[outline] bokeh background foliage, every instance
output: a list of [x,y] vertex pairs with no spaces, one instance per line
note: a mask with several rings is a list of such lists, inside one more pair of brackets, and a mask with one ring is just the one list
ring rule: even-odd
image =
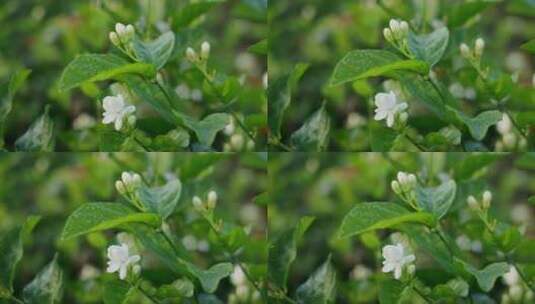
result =
[[[373,119],[373,95],[392,88],[383,86],[384,77],[355,82],[344,86],[330,87],[330,80],[336,65],[349,51],[360,49],[383,49],[392,50],[384,39],[383,31],[392,17],[412,22],[417,28],[425,21],[428,31],[446,24],[450,31],[449,45],[440,63],[434,69],[435,73],[446,86],[461,91],[462,111],[470,115],[491,108],[490,99],[477,81],[477,76],[462,59],[459,52],[460,43],[465,42],[472,45],[476,38],[481,37],[487,42],[483,62],[509,74],[518,82],[513,87],[507,106],[511,111],[516,113],[523,126],[532,125],[535,111],[535,91],[532,87],[532,78],[534,71],[533,55],[520,47],[535,36],[535,2],[528,0],[489,1],[439,0],[373,0],[351,1],[298,0],[292,1],[272,0],[269,7],[270,41],[268,57],[270,84],[290,73],[300,63],[308,64],[308,68],[299,81],[290,88],[291,103],[285,112],[282,125],[282,138],[288,138],[295,131],[324,104],[331,121],[327,151],[371,151],[368,126]],[[409,102],[411,116],[408,122],[423,134],[440,129],[443,125],[417,102]],[[499,136],[494,127],[484,143],[492,148],[492,142]],[[406,143],[397,147],[397,151],[405,151],[414,147]],[[461,5],[474,1],[473,10]],[[317,150],[316,147],[305,149],[298,147],[298,150]],[[284,150],[274,145],[274,150]],[[270,120],[274,117],[270,112]]]
[[[241,261],[251,269],[251,273],[258,279],[263,277],[267,255],[266,240],[266,208],[254,198],[267,189],[266,156],[258,153],[245,153],[239,156],[227,154],[145,153],[55,153],[51,154],[3,153],[0,157],[0,212],[0,234],[18,225],[31,215],[41,215],[41,220],[24,246],[24,255],[16,271],[14,286],[17,295],[28,282],[58,253],[59,266],[64,270],[64,292],[63,303],[102,303],[102,294],[105,282],[111,277],[105,274],[106,264],[106,247],[116,242],[114,231],[99,232],[61,242],[60,236],[67,218],[76,208],[88,202],[111,202],[123,200],[114,187],[115,180],[119,179],[122,171],[129,170],[141,173],[150,184],[160,184],[169,176],[179,177],[183,185],[181,197],[177,207],[169,219],[170,227],[176,242],[188,248],[192,261],[202,268],[226,260],[224,252],[214,235],[210,233],[207,224],[191,206],[192,196],[216,190],[220,199],[215,213],[227,222],[242,226],[250,231],[246,239],[242,239]],[[148,251],[143,251],[142,275],[156,286],[173,282],[173,274]],[[235,289],[228,278],[222,281],[215,295],[223,301]],[[129,303],[148,303],[138,294],[129,299]]]
[[[135,25],[139,32],[152,34],[154,38],[161,31],[172,30],[176,35],[176,45],[167,67],[166,76],[173,89],[183,92],[186,86],[189,90],[180,101],[184,111],[193,116],[204,116],[215,111],[216,100],[203,85],[201,74],[194,69],[185,67],[185,50],[189,45],[198,49],[202,41],[209,41],[212,45],[211,67],[222,73],[244,79],[240,99],[231,107],[246,119],[249,127],[258,127],[266,123],[266,103],[262,81],[263,73],[268,69],[265,55],[247,50],[267,36],[266,12],[267,0],[201,0],[210,3],[199,7],[209,8],[187,13],[182,8],[200,1],[146,0],[30,0],[26,1],[6,0],[0,4],[0,80],[3,99],[10,76],[22,68],[33,70],[27,82],[16,95],[13,108],[6,122],[6,147],[11,147],[14,142],[44,110],[47,104],[51,105],[50,115],[55,125],[55,150],[99,151],[98,128],[93,123],[102,119],[100,101],[104,96],[110,95],[107,85],[86,85],[79,89],[60,93],[57,84],[63,70],[76,55],[88,53],[104,53],[114,50],[108,37],[117,22]],[[137,125],[150,135],[164,132],[170,127],[146,104],[136,105],[142,118]],[[224,139],[219,137],[217,145],[221,146]],[[263,140],[260,133],[258,144],[262,144]],[[192,20],[191,16],[201,16]]]
[[[500,259],[490,241],[484,236],[481,222],[469,210],[466,201],[467,195],[477,195],[488,189],[494,194],[490,213],[500,221],[516,224],[525,233],[516,251],[517,257],[524,255],[521,265],[524,272],[532,281],[535,276],[535,266],[529,252],[535,248],[533,218],[535,186],[535,155],[447,153],[271,153],[269,163],[270,204],[268,208],[269,228],[269,238],[271,243],[285,232],[294,228],[307,217],[315,218],[302,237],[298,238],[296,259],[291,265],[288,278],[288,296],[295,297],[297,288],[330,256],[337,280],[337,291],[334,303],[377,303],[380,282],[392,275],[381,273],[381,247],[392,242],[389,237],[395,230],[391,229],[379,230],[356,237],[339,239],[338,234],[342,220],[356,204],[367,202],[398,202],[397,198],[390,187],[390,181],[395,179],[398,171],[418,173],[422,181],[441,179],[447,174],[456,180],[458,189],[453,204],[443,221],[446,233],[457,242],[464,242],[464,254],[473,265],[481,266]],[[429,287],[446,282],[451,276],[434,259],[432,254],[420,247],[416,247],[416,275]],[[473,303],[500,303],[502,294],[508,292],[508,286],[499,278],[493,289],[487,293],[481,291],[473,281],[470,286]]]

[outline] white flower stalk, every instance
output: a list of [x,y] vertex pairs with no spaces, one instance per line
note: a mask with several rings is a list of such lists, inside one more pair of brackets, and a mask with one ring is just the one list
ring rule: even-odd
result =
[[375,97],[375,103],[376,107],[374,120],[381,120],[385,119],[388,127],[392,128],[397,117],[399,117],[408,107],[407,103],[403,102],[398,102],[397,98],[394,92],[390,91],[389,93],[378,93]]
[[411,254],[405,254],[407,253],[404,247],[401,243],[394,245],[387,245],[383,247],[382,251],[382,255],[384,259],[382,271],[386,273],[390,272],[394,272],[394,278],[398,280],[401,278],[403,270],[409,267],[414,260],[415,262],[415,256]]
[[139,269],[139,265],[136,265],[141,259],[139,255],[130,255],[129,248],[127,244],[121,244],[120,246],[114,245],[108,247],[107,254],[109,260],[108,263],[107,272],[110,273],[118,272],[120,280],[125,280],[127,276],[129,269],[134,269],[135,268]]
[[210,46],[209,42],[205,41],[201,44],[201,48],[200,57],[202,60],[206,60],[209,58],[210,52],[211,47]]
[[104,98],[103,102],[103,106],[104,110],[102,123],[107,124],[114,123],[115,129],[119,132],[123,126],[123,122],[126,117],[135,112],[136,108],[134,107],[136,106],[125,104],[124,97],[120,94],[116,96],[108,96]]

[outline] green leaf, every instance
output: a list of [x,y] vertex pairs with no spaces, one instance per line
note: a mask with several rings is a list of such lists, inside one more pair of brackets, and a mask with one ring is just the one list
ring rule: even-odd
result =
[[140,74],[151,78],[156,75],[156,70],[154,66],[150,64],[140,63],[129,63],[125,60],[117,56],[108,54],[104,55],[94,54],[85,54],[77,57],[66,67],[59,81],[59,89],[65,91],[79,86],[87,82],[93,82],[114,79],[121,75],[128,74]]
[[454,6],[450,11],[447,16],[448,20],[448,25],[451,27],[458,27],[463,25],[469,20],[476,15],[482,12],[487,8],[494,4],[500,2],[494,0],[490,1],[480,0],[475,0],[477,1],[462,2]]
[[429,71],[429,64],[418,60],[403,60],[396,55],[390,52],[381,50],[356,50],[347,54],[336,66],[330,81],[330,85],[334,86],[370,77],[389,75],[393,72],[402,70],[415,72],[426,75]]
[[495,153],[481,153],[477,154],[469,154],[464,158],[455,164],[454,169],[454,176],[456,180],[464,180],[469,179],[477,172],[487,166],[493,163],[499,159],[503,156],[503,154]]
[[535,39],[534,39],[527,42],[521,46],[521,49],[535,54]]
[[434,226],[436,221],[432,214],[424,212],[411,212],[399,205],[393,203],[383,202],[372,202],[370,203],[359,203],[349,211],[344,218],[340,227],[338,234],[339,238],[345,238],[365,232],[373,230],[389,228],[396,225],[410,222],[423,224],[429,226]]
[[226,2],[223,0],[203,0],[189,3],[178,11],[173,20],[173,27],[174,29],[185,27],[189,25],[198,18],[202,15],[206,13],[211,9],[217,5]]
[[248,48],[248,51],[259,55],[267,55],[268,51],[268,40],[266,39],[264,39],[256,43]]
[[175,209],[180,198],[182,187],[181,182],[177,179],[169,180],[165,185],[158,187],[149,187],[144,184],[138,188],[137,192],[140,202],[146,207],[148,212],[159,214],[164,220],[172,214]]
[[480,141],[485,137],[489,127],[490,127],[501,121],[502,117],[502,113],[498,111],[487,111],[482,113],[481,113],[474,118],[470,118],[464,115],[461,115],[461,118],[467,126],[473,138]]
[[306,282],[299,286],[296,291],[296,299],[298,304],[326,304],[335,303],[336,295],[336,271],[331,262],[331,256],[329,256],[325,262],[308,278]]
[[144,42],[136,38],[133,42],[133,49],[135,54],[138,59],[146,63],[152,64],[158,71],[166,64],[170,57],[173,52],[175,44],[175,36],[172,32],[168,32],[163,34],[156,39],[150,42]]
[[120,280],[114,277],[113,279],[109,279],[104,282],[103,283],[104,288],[102,296],[104,304],[122,304],[127,303],[127,301],[132,294],[135,289],[126,281]]
[[194,296],[194,285],[190,280],[186,279],[179,279],[174,281],[174,282],[170,284],[166,284],[159,287],[156,294],[158,298],[166,299],[169,298],[181,298],[186,297],[188,298]]
[[440,284],[434,287],[432,291],[432,296],[437,299],[450,298],[467,297],[469,293],[469,284],[461,278],[457,278],[450,280],[444,284]]
[[375,121],[369,122],[369,138],[372,151],[377,152],[383,152],[390,151],[393,147],[395,142],[398,137],[398,133],[395,130]]
[[60,303],[63,295],[63,272],[57,262],[57,254],[51,263],[46,266],[23,290],[23,299],[26,304],[53,304]]
[[178,151],[188,147],[190,143],[190,135],[186,130],[181,128],[177,128],[170,131],[165,134],[159,135],[154,139],[153,146],[155,151]]
[[454,180],[450,180],[443,183],[437,187],[423,187],[418,185],[415,190],[416,198],[418,206],[424,210],[433,214],[434,214],[437,219],[441,219],[449,210],[454,200],[456,193],[456,184]]
[[33,152],[48,152],[53,151],[54,147],[54,123],[49,116],[49,105],[45,109],[45,113],[38,118],[21,137],[16,140],[15,145],[16,150],[20,151]]
[[85,203],[69,216],[63,230],[61,238],[63,240],[68,239],[89,233],[113,228],[127,223],[138,222],[147,224],[158,228],[161,223],[161,218],[157,214],[147,213],[140,213],[130,208],[118,203]]
[[387,279],[389,280],[382,281],[380,284],[378,299],[380,304],[393,304],[398,302],[405,289],[404,285],[401,281],[392,279]]
[[448,45],[449,37],[449,32],[446,27],[442,27],[429,34],[417,35],[411,31],[408,37],[408,45],[409,49],[414,56],[418,59],[427,62],[431,68],[432,67],[439,62],[443,55]]
[[0,272],[0,298],[6,298],[13,293],[13,281],[15,274],[15,270],[19,262],[23,255],[23,241],[30,233],[39,221],[39,217],[29,217],[24,224],[6,232],[6,233],[0,235],[0,269],[3,269]]
[[206,117],[201,121],[197,121],[190,117],[185,115],[181,115],[183,121],[186,127],[194,131],[200,143],[205,146],[210,147],[215,139],[216,134],[223,129],[229,124],[231,120],[231,115],[224,113],[216,113],[210,115]]
[[401,226],[401,230],[408,235],[411,240],[415,242],[417,246],[425,251],[446,271],[450,273],[455,273],[453,265],[451,256],[448,249],[441,240],[435,233],[429,233],[429,230],[425,229],[421,227],[414,225],[406,225],[402,227]]
[[509,271],[510,266],[506,262],[494,263],[490,264],[485,267],[481,270],[477,269],[471,265],[455,257],[455,261],[460,264],[461,264],[464,269],[475,277],[481,289],[486,292],[490,291],[493,287],[496,280],[498,278]]
[[286,291],[286,284],[290,267],[297,255],[297,246],[306,231],[315,219],[311,217],[302,217],[295,227],[284,232],[278,236],[275,240],[271,241],[268,258],[268,281],[281,289]]
[[292,92],[297,85],[298,82],[308,68],[308,64],[301,64],[296,65],[291,73],[280,78],[270,81],[267,94],[269,102],[268,105],[268,122],[271,134],[271,135],[280,140],[281,136],[280,130],[282,123],[284,114],[289,105],[290,105]]
[[321,151],[327,149],[329,130],[330,132],[330,118],[325,109],[325,104],[320,109],[313,114],[297,131],[293,133],[290,140],[292,144],[300,151]]
[[4,138],[3,140],[4,132],[4,124],[7,117],[12,109],[14,96],[20,89],[26,81],[32,70],[25,69],[21,69],[13,74],[8,85],[7,89],[7,93],[5,97],[0,97],[0,147],[2,147],[4,143]]

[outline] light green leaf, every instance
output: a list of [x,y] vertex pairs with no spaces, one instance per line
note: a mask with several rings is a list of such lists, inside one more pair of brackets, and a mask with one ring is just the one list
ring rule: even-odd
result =
[[2,234],[0,234],[0,269],[3,269],[0,272],[0,298],[6,298],[13,293],[13,281],[15,274],[15,270],[19,262],[23,255],[23,240],[28,237],[31,232],[38,222],[40,217],[29,217],[24,224]]
[[38,118],[21,137],[16,140],[15,145],[16,150],[20,151],[33,152],[48,152],[53,151],[54,147],[54,124],[52,120],[49,116],[49,106],[46,106],[45,113]]
[[118,203],[85,203],[69,216],[63,230],[61,238],[63,240],[68,239],[89,233],[113,228],[127,223],[138,222],[147,224],[155,227],[159,227],[161,223],[161,217],[156,214],[148,213],[140,213],[130,208]]
[[507,263],[503,262],[490,264],[480,270],[477,269],[473,266],[455,257],[455,261],[463,266],[464,269],[475,277],[481,289],[486,292],[490,291],[493,287],[496,280],[498,278],[509,271],[510,267]]
[[290,105],[292,92],[295,88],[299,80],[308,68],[308,64],[301,64],[296,65],[291,73],[280,78],[270,81],[267,94],[269,102],[268,105],[268,122],[271,134],[273,136],[278,139],[282,138],[280,130],[285,112],[289,105]]
[[346,215],[343,220],[338,233],[339,238],[345,238],[365,232],[373,230],[389,228],[399,224],[412,222],[426,225],[431,227],[435,225],[436,221],[432,214],[424,212],[411,212],[399,205],[393,203],[383,202],[372,202],[370,203],[359,203],[352,209]]
[[[32,70],[25,69],[21,69],[13,74],[7,87],[6,96],[0,96],[0,147],[4,146],[4,138],[3,140],[4,132],[4,124],[7,117],[12,110],[13,100],[15,95],[20,89],[26,81]],[[3,95],[4,91],[3,89],[1,94]]]
[[441,219],[449,210],[454,200],[456,193],[456,184],[454,180],[450,180],[443,183],[437,187],[423,187],[418,185],[415,190],[417,203],[420,208],[435,215],[437,219]]
[[330,118],[325,109],[325,105],[324,105],[310,117],[305,122],[297,131],[293,133],[290,140],[292,144],[300,151],[322,151],[327,148],[329,131],[330,131]]
[[177,279],[173,283],[160,286],[157,291],[157,297],[162,299],[173,298],[181,298],[185,297],[188,298],[194,296],[194,285],[190,280],[186,279]]
[[482,113],[481,113],[474,118],[470,118],[464,115],[461,115],[461,118],[467,126],[473,138],[479,141],[485,137],[489,127],[490,127],[501,121],[502,117],[502,113],[498,111],[487,111]]
[[393,72],[402,70],[415,72],[426,75],[429,71],[429,65],[423,61],[415,60],[403,60],[393,53],[381,50],[356,50],[347,54],[336,66],[330,81],[330,85],[334,86],[370,77],[389,75]]
[[140,63],[129,63],[125,60],[117,56],[108,54],[104,55],[94,54],[85,54],[77,57],[66,67],[59,81],[59,89],[65,91],[79,86],[87,82],[93,82],[114,79],[121,75],[128,74],[140,74],[151,78],[156,75],[156,70],[154,66],[150,64]]
[[417,35],[411,31],[408,38],[408,45],[409,49],[414,56],[418,59],[427,62],[431,68],[432,67],[439,62],[443,55],[448,45],[449,37],[449,32],[446,27],[442,27],[429,34]]
[[216,113],[210,115],[206,117],[201,121],[197,121],[190,117],[185,115],[181,115],[183,121],[186,127],[194,131],[200,143],[205,146],[210,147],[215,139],[216,134],[223,129],[229,124],[231,120],[231,115],[224,113]]
[[268,281],[283,290],[286,290],[286,284],[290,267],[297,255],[297,246],[303,235],[315,219],[311,217],[302,217],[295,227],[286,231],[279,235],[276,239],[271,241],[268,258]]
[[375,121],[369,122],[369,138],[372,151],[377,152],[383,152],[390,151],[393,147],[396,140],[399,134],[395,130]]
[[133,49],[135,54],[138,59],[146,63],[152,64],[158,71],[166,64],[170,57],[173,52],[175,43],[175,36],[172,32],[168,32],[163,34],[156,39],[150,42],[144,42],[136,38],[133,42]]
[[336,295],[336,271],[331,262],[331,256],[329,256],[325,262],[308,278],[306,282],[299,286],[296,291],[296,299],[298,304],[326,304],[335,303]]
[[23,299],[26,304],[60,304],[63,294],[63,272],[57,262],[57,254],[51,263],[46,266],[23,290]]
[[217,5],[226,2],[223,0],[203,0],[189,3],[178,11],[178,14],[175,15],[173,21],[173,28],[176,29],[185,27],[191,24],[191,23]]
[[398,303],[405,289],[404,285],[401,281],[392,279],[387,279],[389,280],[382,281],[380,284],[378,299],[380,304],[393,304]]
[[164,220],[173,213],[180,198],[182,187],[181,182],[177,179],[169,180],[165,185],[158,187],[150,187],[143,185],[138,188],[137,192],[140,202],[146,207],[149,212],[159,214]]
[[447,283],[434,286],[432,292],[432,296],[436,298],[436,299],[449,298],[467,297],[469,293],[469,284],[464,280],[460,278],[450,279]]
[[114,277],[115,278],[106,280],[103,284],[104,288],[102,296],[104,304],[125,304],[135,289],[126,281],[120,280]]
[[531,53],[534,53],[535,55],[535,39],[534,39],[525,43],[521,46],[521,50],[522,49]]
[[165,134],[159,135],[154,139],[153,147],[155,151],[178,151],[188,147],[190,143],[190,136],[188,132],[184,129],[181,128],[177,128],[172,130]]
[[255,53],[259,55],[267,55],[268,51],[268,40],[266,39],[264,39],[260,41],[249,47],[248,50],[250,52]]

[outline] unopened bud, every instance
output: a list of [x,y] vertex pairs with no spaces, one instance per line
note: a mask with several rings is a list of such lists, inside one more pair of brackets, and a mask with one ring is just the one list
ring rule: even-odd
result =
[[133,25],[130,24],[126,26],[126,35],[128,38],[132,38],[135,34],[135,29]]
[[408,118],[408,113],[406,112],[402,112],[399,116],[399,120],[402,125],[403,125],[407,122]]
[[202,200],[197,196],[194,196],[192,201],[194,208],[198,211],[203,210],[204,207],[203,204]]
[[193,62],[197,60],[197,55],[194,49],[190,47],[188,47],[186,51],[186,56],[189,61]]
[[132,184],[135,186],[137,186],[141,185],[141,176],[139,174],[135,173],[134,172],[132,179]]
[[394,192],[395,193],[399,195],[401,193],[401,189],[398,181],[394,180],[391,183],[391,187]]
[[120,42],[119,38],[116,32],[110,32],[109,34],[109,38],[113,45],[117,46],[121,43]]
[[402,21],[400,24],[400,28],[401,32],[405,35],[408,34],[409,28],[409,26],[407,22],[406,21]]
[[484,192],[483,195],[482,205],[484,209],[488,209],[490,206],[492,198],[492,193],[488,190]]
[[383,34],[385,38],[388,42],[392,42],[393,41],[393,37],[392,32],[390,28],[384,28],[383,33]]
[[243,149],[244,140],[242,135],[240,134],[233,134],[230,139],[230,143],[233,148],[235,151],[239,151]]
[[481,57],[483,53],[485,47],[485,43],[483,39],[482,38],[478,38],[475,43],[475,54],[477,57]]
[[460,49],[461,55],[465,58],[469,58],[470,56],[470,49],[467,44],[463,43],[460,45]]
[[137,264],[133,266],[132,270],[135,275],[137,275],[141,272],[141,268],[139,264],[138,266]]
[[407,184],[408,180],[408,175],[404,172],[399,171],[397,175],[397,179],[399,182],[401,186],[403,186]]
[[116,190],[120,193],[118,194],[125,195],[126,193],[126,189],[124,183],[121,181],[119,180],[115,182],[115,184]]
[[128,125],[133,128],[135,127],[137,119],[135,115],[130,115],[129,117],[128,115],[127,121]]
[[247,143],[246,147],[248,151],[249,151],[253,150],[255,146],[255,142],[253,140],[249,140]]
[[118,36],[122,38],[126,33],[126,27],[125,25],[121,23],[117,23],[115,27],[116,33],[117,31]]
[[201,46],[201,55],[200,53],[201,59],[206,60],[209,58],[210,52],[210,44],[206,41],[204,41]]
[[389,23],[389,25],[394,35],[397,35],[400,29],[400,24],[397,20],[393,19],[391,19]]
[[475,198],[475,197],[470,195],[467,199],[468,206],[473,210],[478,210],[479,208],[479,204]]
[[413,264],[411,264],[407,266],[407,272],[411,277],[415,272],[415,265]]
[[210,191],[208,194],[207,201],[207,205],[209,209],[213,209],[216,207],[218,196],[217,198],[217,193],[214,191]]
[[411,186],[412,187],[416,186],[417,182],[416,176],[413,174],[409,174],[408,177],[409,183]]

